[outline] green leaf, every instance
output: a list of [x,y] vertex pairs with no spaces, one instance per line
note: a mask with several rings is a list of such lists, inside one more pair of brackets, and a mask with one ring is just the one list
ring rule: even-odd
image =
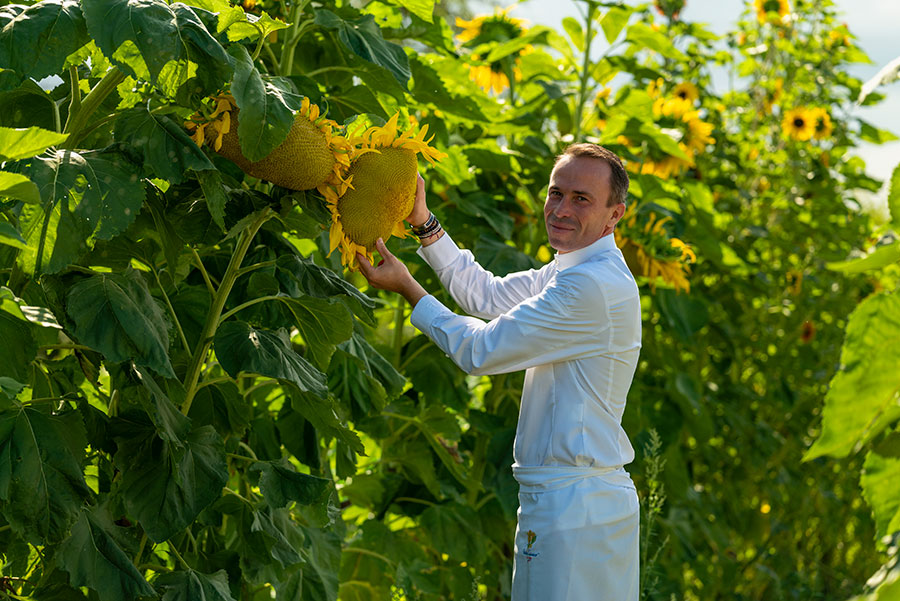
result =
[[21,298],[16,297],[10,289],[4,286],[0,288],[0,310],[5,312],[24,321],[36,324],[45,327],[62,329],[56,318],[50,310],[43,307],[27,305]]
[[281,508],[286,506],[292,501],[306,505],[322,503],[327,502],[327,494],[332,484],[331,480],[297,472],[287,460],[275,461],[257,462],[251,465],[251,470],[260,472],[259,484],[260,490],[269,505],[274,508]]
[[519,52],[529,45],[541,43],[552,30],[543,26],[535,26],[528,29],[524,35],[519,36],[499,44],[495,44],[487,55],[484,61],[488,63],[494,63]]
[[149,394],[149,398],[137,394],[138,400],[156,428],[157,434],[165,441],[180,444],[181,440],[189,433],[191,424],[190,420],[178,410],[168,396],[159,386],[148,372],[137,367],[134,372]]
[[844,457],[875,436],[900,416],[900,407],[895,400],[900,389],[900,371],[896,370],[900,362],[900,295],[883,293],[871,296],[861,302],[849,317],[844,344],[841,353],[841,367],[832,379],[825,401],[821,434],[803,458],[809,460],[825,455]]
[[[27,245],[25,241],[21,236],[17,229],[11,224],[0,220],[0,244],[4,244],[10,246],[21,249],[26,249]],[[2,178],[2,173],[0,173],[0,178]]]
[[221,174],[216,170],[200,170],[196,172],[196,176],[205,197],[207,208],[214,222],[224,231],[225,229],[225,207],[228,200]]
[[0,376],[11,377],[19,381],[25,382],[29,380],[29,366],[37,354],[37,346],[30,325],[4,311],[0,313],[0,337],[5,343],[0,345]]
[[166,68],[165,78],[169,80],[167,87],[175,88],[196,74],[210,92],[220,89],[231,76],[230,60],[224,49],[208,31],[200,16],[202,9],[195,10],[181,3],[169,4],[161,0],[82,0],[82,6],[90,34],[103,53],[125,72],[136,78],[140,78],[144,70],[148,71],[150,83],[156,83]]
[[579,52],[583,52],[585,47],[585,38],[583,29],[580,22],[573,17],[570,16],[563,18],[562,23],[563,27],[568,34],[574,46]]
[[70,526],[78,517],[82,504],[92,497],[84,479],[81,464],[87,439],[79,412],[71,411],[58,415],[48,415],[29,407],[4,410],[0,415],[0,502],[0,510],[16,532],[35,544],[62,539]]
[[687,60],[686,56],[674,46],[667,36],[642,23],[634,23],[627,29],[626,39],[631,42],[636,46],[655,51],[668,58],[679,60]]
[[58,546],[54,558],[60,568],[69,573],[71,583],[75,586],[84,586],[96,591],[101,601],[130,601],[142,596],[155,596],[155,592],[146,581],[117,543],[113,535],[116,527],[101,512],[99,508],[92,511],[83,511],[72,529],[70,537]]
[[421,514],[420,523],[423,529],[427,532],[433,547],[437,553],[446,554],[459,561],[465,561],[477,565],[483,560],[485,552],[484,546],[477,536],[461,536],[460,533],[478,529],[480,520],[478,516],[472,508],[456,503],[448,503],[430,506]]
[[72,286],[67,295],[67,311],[75,326],[74,331],[80,342],[100,352],[109,360],[114,362],[133,360],[136,364],[149,367],[163,376],[175,377],[168,355],[169,342],[166,321],[162,311],[151,296],[144,280],[136,271],[129,270],[122,274],[99,274],[85,279]]
[[[18,128],[0,127],[0,162],[19,160],[32,157],[40,154],[50,147],[59,145],[68,138],[68,134],[61,134],[38,127]],[[51,2],[46,0],[42,4]]]
[[665,153],[683,160],[690,160],[690,157],[682,150],[677,141],[667,134],[651,123],[640,123],[639,131],[651,140]]
[[890,244],[880,246],[866,256],[845,261],[837,262],[830,262],[826,263],[826,268],[845,273],[857,273],[879,269],[897,263],[900,259],[900,239]]
[[212,574],[204,574],[191,569],[162,574],[153,581],[154,586],[162,596],[162,601],[236,601],[231,595],[228,580],[228,573],[224,570],[220,570]]
[[330,299],[319,299],[312,297],[304,297],[297,299],[282,297],[283,301],[294,318],[294,323],[308,348],[308,354],[312,363],[322,370],[326,370],[337,344],[351,338],[353,327],[352,315],[345,306]]
[[[40,204],[40,192],[37,186],[32,181],[22,174],[0,171],[0,197],[6,197],[12,199],[21,200],[27,203],[36,204]],[[16,234],[20,239],[24,247],[25,243],[17,233]]]
[[900,164],[897,165],[892,174],[888,199],[888,203],[892,222],[895,224],[900,225]]
[[625,7],[614,7],[601,17],[600,24],[608,43],[611,44],[616,40],[626,25],[632,13],[632,9]]
[[154,426],[141,422],[138,416],[125,415],[129,422],[127,428],[120,426],[121,436],[115,437],[118,449],[114,458],[115,465],[122,471],[121,493],[128,513],[139,521],[150,539],[158,543],[165,541],[191,524],[202,511],[220,497],[228,478],[226,459],[223,440],[211,425],[194,429],[183,439],[176,441],[164,440]]
[[341,351],[354,360],[370,384],[376,384],[381,386],[386,396],[384,400],[397,396],[403,388],[406,382],[406,378],[396,370],[390,362],[386,359],[367,341],[363,335],[357,332],[353,332],[352,337],[338,346]]
[[887,130],[877,128],[870,124],[862,120],[859,120],[860,126],[860,139],[863,141],[878,145],[882,144],[900,139],[898,136]]
[[[897,484],[900,480],[900,451],[895,456],[885,457],[871,450],[867,455],[860,481],[863,494],[871,508],[875,519],[876,531],[876,539],[880,539],[896,532],[900,531],[900,496],[897,489]],[[895,435],[899,440],[900,435]]]
[[324,374],[293,350],[286,330],[272,331],[257,329],[242,321],[229,321],[218,327],[214,344],[217,358],[225,371],[234,378],[241,372],[255,373],[260,375],[289,381],[304,391],[308,391],[323,397],[328,393]]
[[234,383],[229,382],[212,385],[205,385],[196,392],[188,416],[196,425],[212,425],[216,430],[224,435],[232,434],[242,437],[251,421],[253,408],[251,404],[245,400]]
[[674,290],[659,288],[654,297],[667,326],[673,330],[683,341],[687,342],[709,322],[709,314],[707,306],[703,300],[684,294],[680,294]]
[[348,305],[355,315],[370,325],[375,325],[373,310],[375,306],[374,301],[362,293],[354,286],[329,269],[317,265],[310,260],[299,257],[295,255],[283,254],[276,259],[276,265],[278,276],[284,290],[294,298],[307,295],[317,298],[327,299],[339,295]]
[[29,251],[20,254],[19,261],[26,273],[58,272],[77,259],[81,252],[93,245],[94,239],[110,239],[127,228],[134,220],[140,210],[145,195],[137,166],[127,161],[122,154],[112,151],[94,151],[78,152],[61,150],[9,164],[6,168],[30,178],[41,191],[41,206],[29,205],[23,208],[18,227],[29,246]]
[[317,9],[316,13],[315,22],[325,28],[338,31],[338,38],[347,49],[364,59],[388,69],[402,86],[406,87],[411,76],[407,56],[405,52],[401,46],[385,41],[381,32],[372,15],[365,15],[357,19],[349,21],[343,19],[334,13],[325,9]]
[[240,110],[238,127],[237,131],[244,156],[251,161],[258,161],[268,155],[285,140],[294,122],[294,111],[300,107],[300,98],[290,90],[282,88],[275,84],[281,80],[264,80],[257,70],[248,52],[243,46],[234,45],[229,48],[229,53],[235,58],[235,71],[231,91]]
[[19,75],[37,80],[62,71],[66,58],[89,41],[88,33],[79,3],[74,0],[45,0],[30,6],[0,28],[0,63],[3,67],[15,70]]
[[204,153],[193,141],[181,125],[166,115],[151,113],[145,106],[134,108],[123,113],[116,119],[115,139],[140,153],[147,171],[151,174],[172,184],[177,184],[183,181],[185,171],[189,169],[197,171],[216,169]]
[[480,107],[473,99],[464,95],[451,92],[441,78],[437,69],[431,65],[426,63],[422,57],[413,56],[409,63],[413,80],[412,93],[419,102],[434,104],[438,109],[456,115],[463,116],[469,119],[487,120]]
[[336,411],[335,402],[331,399],[320,399],[310,394],[292,390],[290,395],[291,399],[291,408],[312,424],[316,431],[327,440],[333,438],[346,445],[357,454],[365,454],[365,448],[357,433],[346,426]]
[[387,0],[391,3],[406,9],[412,14],[429,23],[433,23],[433,18],[434,6],[437,0]]

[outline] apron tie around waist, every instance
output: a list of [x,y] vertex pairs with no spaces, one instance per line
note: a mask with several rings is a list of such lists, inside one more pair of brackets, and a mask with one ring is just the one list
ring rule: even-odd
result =
[[627,474],[622,466],[604,467],[570,466],[563,465],[541,466],[523,466],[512,464],[513,475],[520,487],[520,492],[527,493],[535,493],[551,491],[566,487],[587,478],[617,473]]

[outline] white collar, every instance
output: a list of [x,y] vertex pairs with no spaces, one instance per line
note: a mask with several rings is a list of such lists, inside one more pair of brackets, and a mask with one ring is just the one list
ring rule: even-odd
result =
[[586,261],[595,255],[617,248],[616,246],[614,234],[611,233],[600,238],[588,246],[569,252],[556,254],[556,262],[560,271],[579,264]]

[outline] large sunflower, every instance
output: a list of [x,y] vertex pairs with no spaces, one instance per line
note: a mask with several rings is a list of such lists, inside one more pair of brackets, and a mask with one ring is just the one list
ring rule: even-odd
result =
[[783,23],[785,18],[790,12],[790,6],[788,0],[754,0],[754,5],[759,23],[762,24],[768,23],[777,24]]
[[[526,21],[507,15],[513,6],[496,10],[494,14],[478,16],[470,20],[456,18],[456,26],[463,29],[456,37],[467,49],[490,43],[503,43],[519,37],[525,32]],[[499,60],[489,63],[483,63],[482,57],[476,53],[471,56],[472,63],[469,68],[470,79],[486,92],[493,92],[498,95],[510,86],[509,74],[516,80],[521,79],[520,57],[534,50],[529,44],[523,48]]]
[[300,109],[295,113],[294,122],[284,141],[269,154],[258,161],[250,161],[243,154],[238,136],[239,110],[231,94],[221,94],[214,98],[215,109],[205,115],[203,108],[184,125],[193,133],[191,137],[199,145],[206,143],[216,152],[234,162],[247,174],[293,190],[308,190],[327,184],[340,184],[342,169],[348,166],[350,146],[344,137],[334,134],[338,124],[321,116],[318,106],[310,103],[308,98],[304,98]]
[[332,216],[329,254],[339,247],[343,264],[355,270],[357,266],[356,253],[362,254],[372,261],[376,239],[381,238],[386,241],[391,235],[402,237],[407,234],[402,222],[411,212],[415,198],[417,165],[416,154],[420,153],[431,163],[444,158],[445,154],[429,146],[430,138],[426,140],[427,124],[414,136],[414,126],[401,133],[398,127],[399,112],[382,127],[371,127],[349,140],[353,148],[348,167],[342,170],[342,180],[339,184],[320,188],[325,197]]
[[786,135],[799,141],[808,141],[816,134],[817,116],[805,108],[799,107],[787,111],[782,121],[782,128]]

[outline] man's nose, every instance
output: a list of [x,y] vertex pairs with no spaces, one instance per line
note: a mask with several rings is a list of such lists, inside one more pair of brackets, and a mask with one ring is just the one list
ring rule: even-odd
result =
[[555,217],[560,218],[567,217],[571,215],[571,203],[567,198],[563,198],[557,203],[552,212]]

